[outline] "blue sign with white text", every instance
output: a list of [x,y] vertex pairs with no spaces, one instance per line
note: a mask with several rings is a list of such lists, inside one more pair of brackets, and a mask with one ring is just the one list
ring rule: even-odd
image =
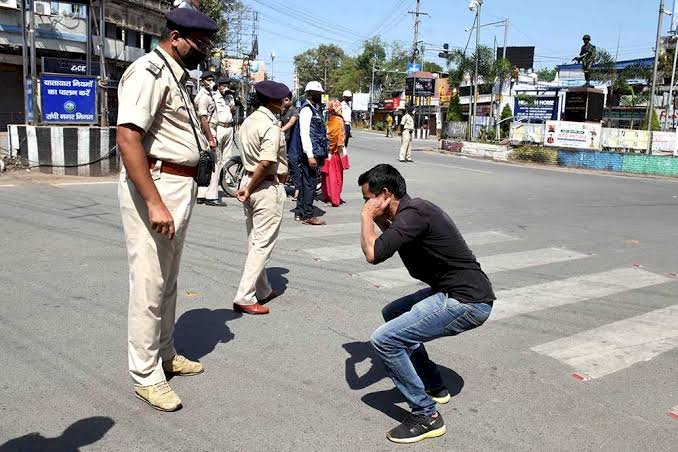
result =
[[421,71],[422,68],[420,64],[413,63],[409,63],[407,66],[406,72],[408,73],[417,72]]
[[97,122],[96,99],[96,76],[78,76],[41,74],[40,88],[42,111],[42,118],[44,123],[59,123],[63,124],[74,123],[92,124]]
[[33,120],[33,90],[32,81],[31,77],[25,77],[25,90],[24,88],[25,95],[25,109],[27,118],[27,121],[32,122]]

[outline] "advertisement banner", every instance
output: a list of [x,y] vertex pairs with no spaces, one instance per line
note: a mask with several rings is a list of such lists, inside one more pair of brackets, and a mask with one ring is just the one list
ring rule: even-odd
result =
[[96,77],[86,76],[77,77],[71,76],[42,74],[40,84],[40,92],[42,104],[42,118],[44,123],[73,124],[77,123],[92,124],[97,122]]
[[632,130],[612,128],[606,128],[602,130],[601,141],[602,147],[605,149],[622,150],[644,150],[647,148],[648,138],[648,132],[645,130]]
[[546,121],[557,119],[558,105],[558,97],[537,97],[530,100],[517,98],[515,99],[514,110],[514,115],[517,120],[524,119],[537,119]]
[[406,78],[406,91],[410,96],[412,93],[413,85],[416,79],[416,91],[415,96],[422,97],[432,97],[435,93],[435,80],[432,78]]
[[597,123],[567,122],[565,121],[547,121],[546,125],[545,146],[568,148],[594,150],[599,150],[601,142],[601,132],[602,128],[601,124]]
[[670,152],[674,153],[678,148],[678,132],[653,132],[652,149],[653,152]]
[[449,78],[439,78],[435,80],[435,97],[439,98],[440,104],[448,104],[450,101],[452,93],[449,86]]
[[368,111],[370,97],[369,93],[354,93],[352,107],[353,111]]
[[385,99],[384,102],[384,109],[387,110],[396,110],[400,108],[401,99],[399,97],[395,97],[393,98]]

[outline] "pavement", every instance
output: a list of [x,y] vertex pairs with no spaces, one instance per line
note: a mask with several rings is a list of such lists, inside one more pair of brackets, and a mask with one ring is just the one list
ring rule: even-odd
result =
[[431,342],[429,356],[439,364],[454,398],[439,408],[449,428],[445,436],[408,447],[412,450],[557,450],[673,451],[678,441],[678,404],[678,289],[676,247],[678,240],[678,181],[614,176],[498,163],[422,151],[413,153],[414,163],[397,162],[399,140],[355,131],[350,148],[351,169],[346,173],[344,199],[348,202],[337,209],[318,204],[329,224],[323,228],[297,225],[288,209],[268,272],[282,296],[270,303],[270,316],[242,316],[231,309],[246,253],[244,217],[236,200],[228,199],[228,208],[195,206],[182,263],[175,338],[178,351],[205,364],[204,375],[170,380],[185,405],[178,413],[157,413],[133,396],[126,355],[127,267],[114,178],[54,178],[26,173],[0,176],[0,364],[0,451],[27,450],[178,451],[252,450],[257,451],[384,451],[406,448],[389,443],[384,433],[398,423],[407,408],[370,348],[369,336],[383,322],[379,311],[388,302],[421,287],[404,273],[397,257],[376,267],[366,263],[359,252],[360,193],[357,184],[358,175],[377,163],[390,162],[404,173],[410,193],[440,204],[456,222],[493,283],[498,299],[489,321],[477,330]]

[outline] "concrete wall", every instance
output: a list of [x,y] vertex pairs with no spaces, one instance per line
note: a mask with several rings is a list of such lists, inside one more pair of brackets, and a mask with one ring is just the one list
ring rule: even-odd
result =
[[622,153],[581,151],[565,150],[562,149],[558,151],[558,164],[562,166],[594,169],[599,170],[605,170],[619,172],[669,176],[678,177],[678,157],[657,155],[643,155]]
[[120,169],[119,155],[116,145],[116,130],[113,126],[109,128],[89,127],[72,127],[56,126],[48,127],[17,125],[9,125],[9,147],[12,155],[18,155],[31,167],[38,168],[42,172],[58,175],[99,176],[117,173]]

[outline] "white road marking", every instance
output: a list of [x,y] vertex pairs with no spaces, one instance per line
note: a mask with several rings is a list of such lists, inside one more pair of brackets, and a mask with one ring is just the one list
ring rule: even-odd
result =
[[447,168],[451,168],[468,171],[481,173],[488,174],[494,174],[494,172],[493,171],[481,170],[463,167],[462,166],[442,164],[426,162],[417,161],[416,164],[419,165],[425,165],[443,167]]
[[525,314],[609,296],[631,290],[647,287],[672,281],[672,279],[638,268],[632,267],[585,275],[513,289],[496,292],[497,299],[494,304],[490,319],[493,321],[505,319]]
[[[333,261],[353,259],[360,259],[364,258],[360,245],[356,240],[356,244],[305,249],[303,251],[312,256],[314,259],[322,261]],[[495,243],[517,240],[518,239],[509,235],[494,231],[487,231],[485,232],[469,233],[464,235],[465,240],[469,246],[478,246]]]
[[49,185],[56,186],[69,186],[92,185],[103,185],[116,184],[119,182],[117,181],[93,181],[89,182],[67,182],[53,183]]
[[678,304],[669,307],[652,311],[648,313],[605,325],[564,338],[534,347],[533,351],[553,358],[575,369],[574,376],[580,380],[596,379],[619,371],[639,362],[647,361],[678,346]]
[[[480,259],[481,266],[486,273],[494,273],[503,271],[514,270],[590,257],[590,255],[558,248],[547,248],[521,252],[482,257]],[[405,267],[400,268],[362,272],[357,275],[378,287],[390,288],[404,287],[418,283],[409,274]]]
[[360,223],[346,223],[344,224],[334,224],[319,226],[304,225],[287,228],[282,228],[279,238],[279,240],[300,239],[308,239],[341,235],[346,235],[355,234],[360,232]]
[[1,185],[0,186],[1,187],[15,187],[15,184],[3,184]]

